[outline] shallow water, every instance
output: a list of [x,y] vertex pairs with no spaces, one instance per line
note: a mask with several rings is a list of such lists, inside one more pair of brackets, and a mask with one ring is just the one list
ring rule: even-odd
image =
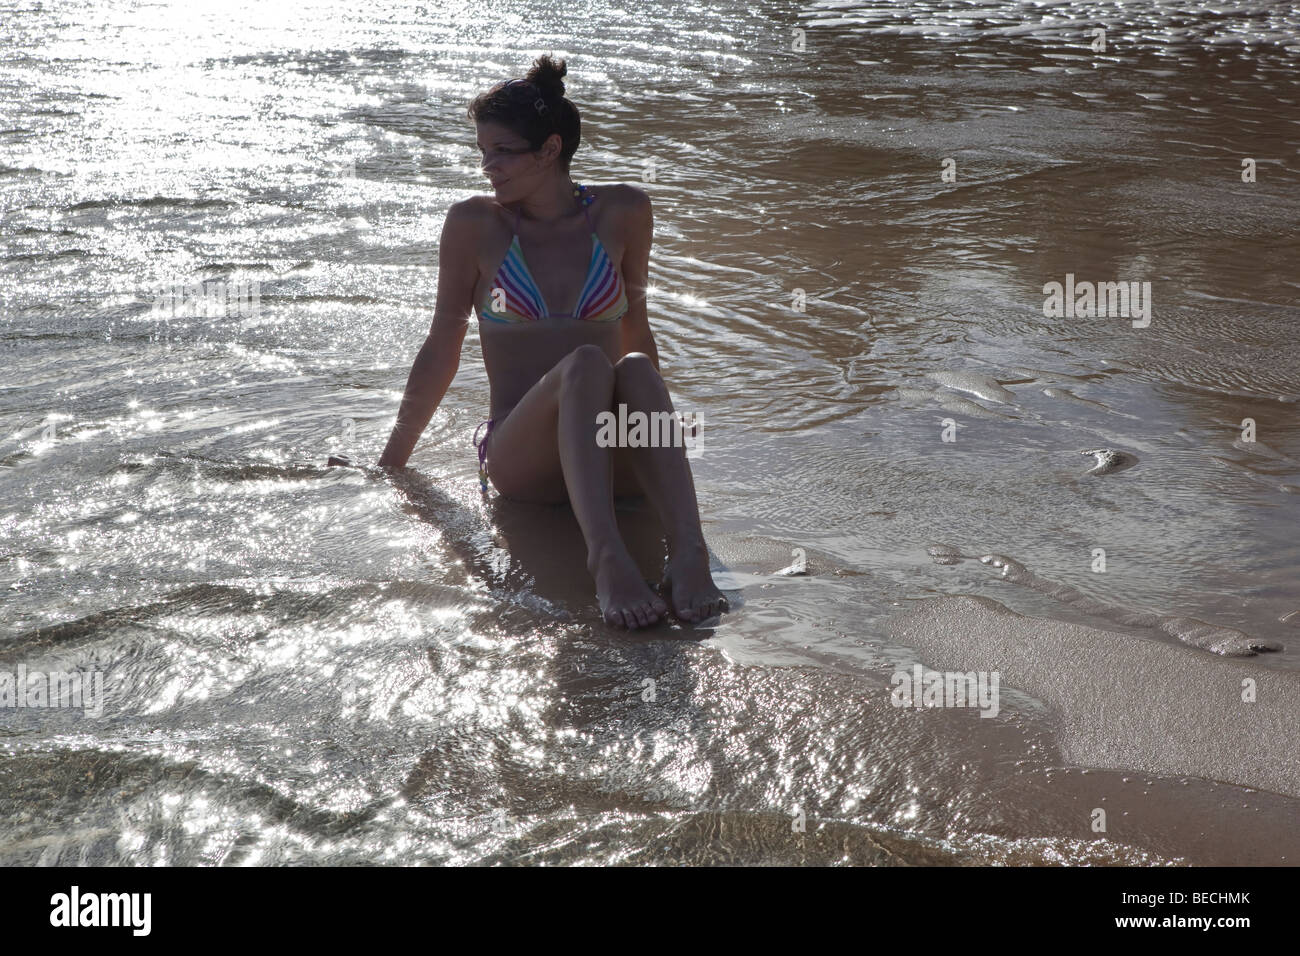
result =
[[[1143,661],[1177,682],[1184,637],[1229,629],[1282,649],[1232,659],[1200,649],[1202,688],[1252,667],[1289,707],[1298,699],[1300,579],[1300,347],[1296,347],[1300,15],[1283,3],[713,4],[637,22],[598,2],[558,18],[543,4],[300,6],[61,4],[4,8],[0,45],[0,669],[99,670],[110,692],[102,716],[31,707],[0,711],[0,863],[573,862],[1293,862],[1299,790],[1279,771],[1269,792],[1237,765],[1297,766],[1294,734],[1205,741],[1197,722],[1167,728],[1189,768],[1174,776],[1140,740],[1080,738],[1075,717],[1090,706],[1140,717],[1134,697],[1108,691]],[[324,465],[331,453],[373,463],[386,440],[407,371],[432,314],[439,227],[450,202],[483,191],[465,102],[546,48],[567,56],[585,131],[576,180],[639,183],[656,203],[651,321],[676,407],[704,416],[704,451],[692,461],[706,532],[734,608],[716,627],[621,636],[600,625],[578,533],[568,512],[481,499],[470,435],[487,410],[487,384],[472,327],[456,381],[400,480]],[[896,666],[961,667],[963,638],[1007,673],[1000,715],[891,708],[889,676]],[[1044,283],[1078,279],[1151,283],[1152,319],[1044,317]],[[1073,630],[1077,660],[1017,660],[981,606],[927,603],[972,594]],[[201,280],[258,283],[257,313],[166,318],[153,308],[159,288]],[[631,504],[619,515],[649,577],[662,559],[656,524]],[[1095,477],[1082,451],[1110,447],[1137,457],[1133,468]],[[1087,824],[1097,806],[1127,820],[1098,835]],[[1030,577],[971,559],[1004,554]],[[1106,53],[1088,48],[1096,25],[1107,27]],[[773,574],[805,559],[807,574]]]

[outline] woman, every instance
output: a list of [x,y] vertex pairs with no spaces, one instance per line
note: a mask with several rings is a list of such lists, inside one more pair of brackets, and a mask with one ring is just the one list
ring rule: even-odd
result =
[[[727,609],[727,601],[712,581],[691,473],[682,447],[606,448],[597,444],[598,414],[607,411],[673,412],[648,323],[645,297],[652,232],[652,206],[644,191],[626,184],[594,189],[573,184],[568,169],[581,137],[578,110],[564,95],[565,63],[543,55],[524,79],[501,84],[474,99],[467,114],[476,123],[482,168],[495,192],[452,204],[442,232],[436,308],[431,329],[414,362],[392,434],[378,465],[402,468],[455,375],[471,309],[478,308],[481,346],[490,384],[491,417],[479,446],[480,479],[511,500],[570,504],[588,545],[588,561],[605,621],[618,627],[646,627],[668,614],[666,602],[647,586],[618,531],[613,496],[646,494],[668,533],[669,558],[662,590],[679,619],[696,623]],[[569,313],[552,313],[546,303],[575,303]]]

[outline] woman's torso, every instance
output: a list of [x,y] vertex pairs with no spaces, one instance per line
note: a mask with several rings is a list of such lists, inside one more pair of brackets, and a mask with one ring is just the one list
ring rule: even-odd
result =
[[[501,322],[483,317],[483,307],[497,281],[497,274],[515,235],[516,214],[484,196],[485,213],[479,244],[479,274],[474,291],[474,308],[478,312],[481,348],[490,385],[491,418],[500,421],[531,388],[564,357],[584,343],[601,347],[613,364],[621,358],[623,320],[602,321],[550,316],[535,321]],[[590,187],[597,197],[583,213],[580,209],[562,223],[545,226],[518,219],[519,241],[527,266],[546,303],[557,309],[569,309],[578,297],[587,276],[593,249],[591,230],[595,230],[614,269],[621,273],[625,244],[619,220],[618,187]]]

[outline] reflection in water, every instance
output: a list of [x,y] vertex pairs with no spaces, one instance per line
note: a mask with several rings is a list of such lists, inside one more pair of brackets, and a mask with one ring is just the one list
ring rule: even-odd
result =
[[[1128,658],[1034,662],[996,717],[890,707],[889,673],[919,659],[941,669],[954,644],[884,626],[934,596],[965,593],[1177,649],[1179,635],[1141,622],[1191,619],[1281,650],[1246,659],[1287,688],[1300,664],[1296,527],[1300,512],[1300,366],[1294,342],[1297,238],[1297,12],[1288,5],[1135,3],[807,4],[798,9],[689,8],[637,23],[589,3],[590,34],[571,37],[570,93],[584,111],[578,180],[638,182],[657,208],[650,311],[673,401],[709,422],[707,452],[692,463],[717,577],[736,610],[715,626],[619,635],[601,625],[580,536],[569,511],[479,497],[470,437],[488,399],[476,331],[470,330],[458,378],[402,476],[323,465],[330,453],[374,462],[431,312],[441,217],[452,201],[482,190],[464,103],[538,53],[476,9],[410,16],[381,4],[359,21],[322,2],[312,15],[115,5],[112,33],[86,35],[80,2],[15,12],[3,38],[0,251],[0,581],[5,593],[0,669],[99,670],[109,694],[104,716],[16,706],[1,725],[0,860],[12,863],[666,862],[807,863],[1275,862],[1295,854],[1294,795],[1158,777],[1139,750],[1060,737],[1052,680],[1083,688],[1127,672]],[[1043,285],[1066,279],[1150,282],[1153,320],[1045,317]],[[258,290],[256,314],[170,314],[154,309],[158,289],[202,281]],[[643,503],[627,501],[618,518],[648,579],[660,575],[663,533]],[[1081,449],[1123,449],[1137,463],[1111,475],[1085,477]],[[984,549],[1034,573],[1028,588],[962,556]],[[1131,815],[1104,840],[1087,829],[1089,811],[1121,802]],[[1267,759],[1294,765],[1293,742],[1268,739]],[[957,633],[989,620],[971,610]]]

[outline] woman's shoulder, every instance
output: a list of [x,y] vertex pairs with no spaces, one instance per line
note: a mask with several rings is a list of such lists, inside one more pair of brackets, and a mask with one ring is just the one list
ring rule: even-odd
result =
[[590,188],[595,194],[598,200],[592,207],[603,207],[598,211],[599,220],[616,235],[623,237],[625,241],[651,228],[651,202],[648,194],[640,188],[630,184],[613,183],[609,184],[590,184]]
[[496,215],[502,209],[492,196],[482,194],[475,194],[451,204],[448,210],[448,219],[454,218],[462,222],[470,222],[481,221],[488,217]]
[[650,197],[644,190],[631,184],[617,183],[609,184],[589,184],[589,188],[599,197],[603,197],[609,201],[611,206],[617,206],[630,210],[650,205]]
[[455,236],[457,241],[476,245],[491,236],[495,242],[495,226],[506,228],[505,210],[495,201],[494,197],[486,195],[472,195],[452,203],[448,208],[445,229]]

